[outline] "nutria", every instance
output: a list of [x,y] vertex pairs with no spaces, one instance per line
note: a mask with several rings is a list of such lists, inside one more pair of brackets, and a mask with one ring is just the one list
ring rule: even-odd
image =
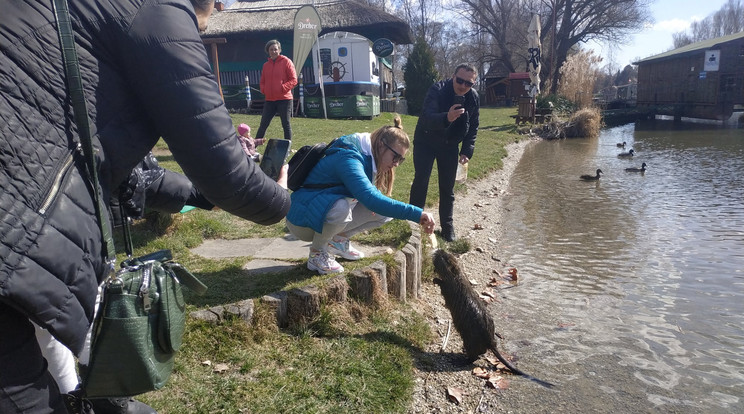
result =
[[464,350],[471,364],[490,349],[496,356],[511,372],[529,379],[547,387],[554,387],[552,384],[533,377],[515,367],[498,352],[494,323],[484,303],[479,297],[464,276],[454,256],[441,249],[434,253],[434,268],[439,277],[434,279],[435,283],[439,285],[447,307],[451,314],[454,326],[462,338]]

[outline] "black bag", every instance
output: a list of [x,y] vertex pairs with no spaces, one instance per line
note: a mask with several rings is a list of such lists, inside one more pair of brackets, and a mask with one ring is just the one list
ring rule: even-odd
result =
[[[335,139],[328,144],[320,143],[312,145],[307,145],[302,147],[292,156],[288,162],[288,178],[287,183],[290,190],[295,191],[302,187],[310,172],[321,159],[325,156],[325,152],[335,141]],[[312,188],[330,188],[338,184],[332,185],[313,185]]]

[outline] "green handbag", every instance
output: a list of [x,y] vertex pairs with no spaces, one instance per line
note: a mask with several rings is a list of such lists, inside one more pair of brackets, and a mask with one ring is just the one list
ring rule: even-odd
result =
[[173,369],[175,355],[180,348],[185,326],[185,304],[180,282],[202,294],[207,288],[180,265],[171,261],[170,250],[163,250],[143,257],[127,260],[122,263],[122,269],[105,282],[101,307],[94,325],[90,362],[83,375],[83,388],[87,398],[131,396],[162,388],[168,379]]
[[[109,275],[104,282],[102,301],[93,326],[90,361],[87,367],[81,367],[84,398],[127,397],[159,389],[164,386],[173,369],[175,353],[179,350],[185,327],[185,305],[181,282],[201,295],[207,287],[172,259],[170,250],[162,250],[145,256],[124,261],[120,271],[113,273],[116,258],[109,220],[104,213],[106,207],[103,202],[98,177],[88,115],[68,7],[66,0],[53,0],[66,75],[66,85],[72,100],[73,112],[91,183],[96,216],[101,230],[103,247]],[[123,214],[123,226],[127,253],[131,258],[132,246],[128,220]]]

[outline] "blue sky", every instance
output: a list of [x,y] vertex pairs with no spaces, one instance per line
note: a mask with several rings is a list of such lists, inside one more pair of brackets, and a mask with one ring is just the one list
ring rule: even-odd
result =
[[610,53],[614,54],[613,58],[616,67],[620,69],[638,58],[644,58],[670,50],[673,45],[672,34],[687,29],[693,21],[701,20],[719,10],[726,4],[728,0],[656,0],[650,8],[651,14],[655,20],[653,24],[647,24],[645,29],[640,33],[632,36],[627,45],[600,45],[593,43],[587,43],[586,46],[592,49],[601,56],[605,58],[603,64],[607,64],[607,58]]

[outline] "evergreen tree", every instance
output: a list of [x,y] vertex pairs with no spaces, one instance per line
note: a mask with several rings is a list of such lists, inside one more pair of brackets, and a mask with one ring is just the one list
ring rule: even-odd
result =
[[413,49],[404,67],[404,77],[406,92],[406,97],[409,115],[420,115],[424,99],[430,86],[440,78],[435,68],[434,60],[434,56],[425,40],[420,36],[414,45]]

